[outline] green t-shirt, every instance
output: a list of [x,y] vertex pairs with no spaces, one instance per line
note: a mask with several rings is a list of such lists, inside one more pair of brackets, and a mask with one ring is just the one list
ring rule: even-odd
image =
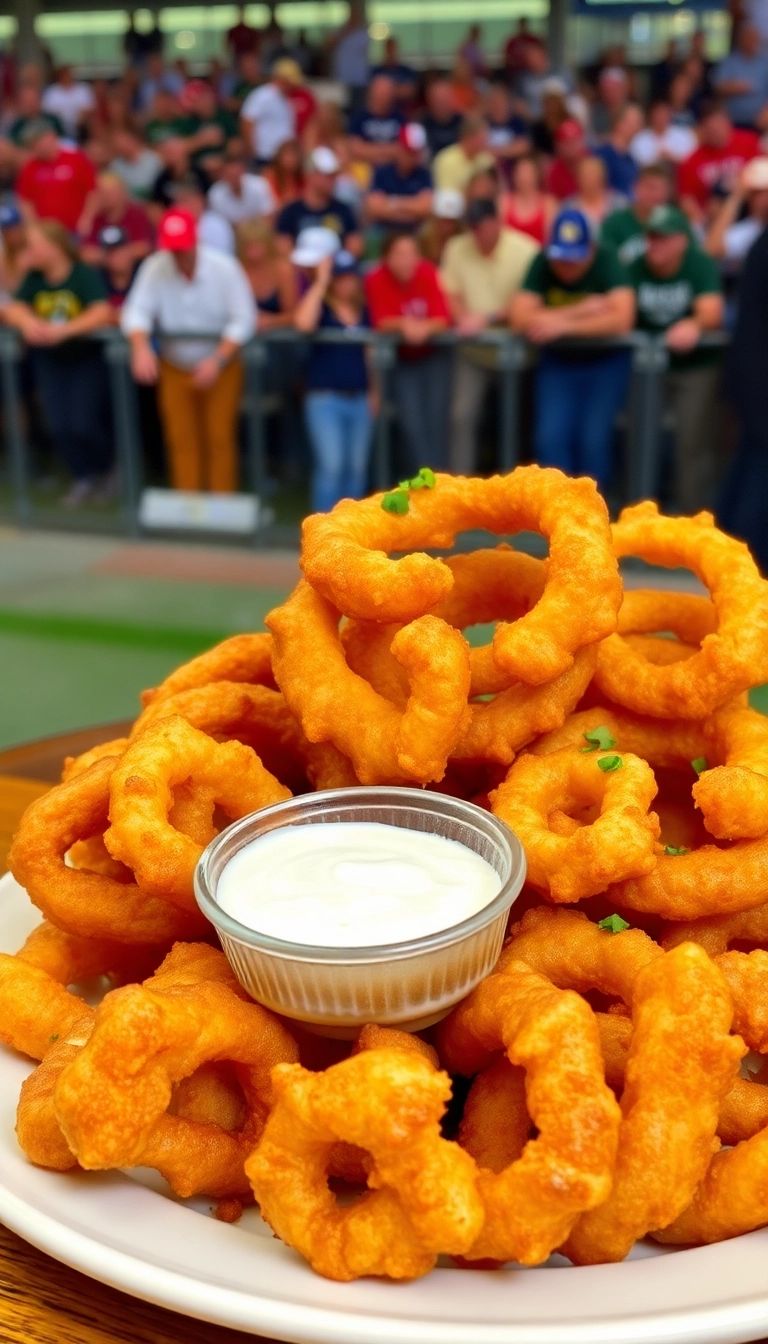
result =
[[8,136],[17,147],[22,145],[25,130],[30,124],[40,122],[46,123],[58,136],[65,136],[64,126],[57,115],[47,112],[41,112],[35,116],[27,116],[16,118],[9,128]]
[[196,116],[190,119],[193,123],[192,128],[185,134],[197,134],[198,131],[212,127],[220,132],[220,139],[218,144],[205,146],[195,151],[192,157],[194,161],[199,163],[205,160],[206,156],[220,154],[225,147],[228,140],[238,136],[239,130],[238,118],[235,114],[223,109],[218,109],[212,118],[202,119]]
[[547,307],[560,307],[578,302],[591,295],[603,294],[620,287],[630,288],[631,280],[614,252],[609,248],[600,245],[596,248],[593,260],[585,272],[575,281],[567,283],[557,276],[544,252],[539,252],[532,261],[522,285],[523,290],[541,295]]
[[[642,330],[657,334],[666,331],[672,324],[692,315],[695,298],[704,294],[719,294],[722,288],[718,270],[712,258],[695,245],[690,245],[685,252],[680,269],[671,277],[659,277],[651,272],[644,256],[636,259],[628,269],[629,275],[637,296],[637,326]],[[686,355],[671,355],[670,364],[673,368],[695,367],[717,361],[719,353],[718,349],[698,349]]]
[[623,265],[628,266],[645,251],[646,242],[643,227],[632,208],[629,207],[612,213],[603,221],[600,232],[600,242],[614,249]]
[[144,132],[147,143],[151,146],[155,146],[172,137],[186,137],[192,135],[197,128],[195,124],[196,119],[190,116],[180,116],[168,120],[154,119],[147,122]]
[[[91,304],[108,299],[107,290],[101,276],[95,269],[80,261],[76,261],[66,279],[57,284],[48,281],[40,271],[31,271],[24,279],[16,294],[16,299],[29,305],[38,317],[46,321],[59,324],[77,317]],[[80,345],[80,341],[72,340],[55,347],[57,355],[64,357]]]

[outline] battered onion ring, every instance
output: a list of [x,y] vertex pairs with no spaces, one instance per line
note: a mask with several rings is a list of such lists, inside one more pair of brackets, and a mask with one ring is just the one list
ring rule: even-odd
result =
[[128,743],[128,738],[113,739],[97,745],[76,757],[66,756],[61,778],[63,783],[86,771],[95,761],[110,757],[117,757],[122,754]]
[[607,997],[619,999],[631,1010],[635,983],[640,970],[663,955],[662,949],[641,929],[626,929],[617,934],[601,929],[582,912],[536,907],[526,912],[522,919],[511,928],[497,967],[502,971],[509,962],[522,960],[561,989],[571,989],[583,994],[597,989]]
[[[362,501],[341,501],[330,513],[313,515],[303,522],[301,564],[309,584],[347,616],[382,622],[410,621],[430,611],[449,594],[454,578],[444,562],[424,554],[422,548],[452,547],[457,533],[474,527],[509,535],[525,530],[538,531],[550,540],[547,583],[541,599],[532,610],[511,625],[499,624],[493,639],[493,659],[504,674],[537,686],[569,669],[576,651],[615,630],[622,589],[609,538],[606,508],[592,480],[568,478],[556,469],[525,465],[506,475],[482,479],[437,475],[435,488],[411,493],[408,514],[398,515],[382,510],[382,494]],[[415,554],[391,561],[386,552],[415,550]]]
[[[330,1278],[345,1282],[368,1274],[398,1279],[413,1279],[430,1271],[439,1253],[462,1253],[470,1246],[484,1221],[474,1162],[460,1147],[441,1138],[439,1123],[451,1090],[450,1080],[419,1053],[397,1047],[367,1049],[317,1075],[297,1065],[276,1067],[272,1075],[277,1100],[255,1152],[245,1165],[264,1218],[285,1243],[301,1252],[316,1271]],[[365,1148],[374,1160],[368,1190],[352,1207],[340,1208],[327,1185],[328,1162],[335,1144],[342,1140]]]
[[[655,865],[654,843],[659,833],[658,817],[648,810],[658,790],[653,772],[643,759],[627,752],[620,757],[621,768],[605,772],[600,769],[601,753],[585,755],[568,747],[544,756],[521,755],[502,784],[491,795],[492,810],[516,833],[526,852],[528,883],[554,901],[568,904],[606,890],[613,881],[648,874]],[[599,816],[589,824],[582,825],[567,837],[552,830],[548,818],[554,809],[567,813],[599,804]]]
[[160,719],[134,739],[113,769],[110,779],[109,827],[104,837],[108,852],[132,869],[142,890],[191,912],[195,910],[193,887],[194,870],[204,846],[174,828],[168,816],[173,804],[172,788],[191,779],[193,786],[207,792],[211,802],[233,820],[292,796],[264,767],[255,752],[237,740],[219,744],[178,716]]
[[233,681],[275,686],[271,665],[272,642],[268,633],[236,634],[177,668],[157,687],[142,691],[142,703],[146,706],[185,691],[220,681]]
[[655,503],[649,501],[624,509],[612,532],[617,556],[640,555],[644,560],[667,567],[684,566],[694,571],[710,591],[717,616],[717,630],[705,636],[697,655],[666,668],[645,663],[614,633],[600,646],[595,684],[605,697],[637,712],[664,718],[702,719],[734,695],[768,678],[768,583],[762,578],[746,546],[716,529],[711,514],[702,513],[693,518],[669,518],[661,516]]
[[[653,769],[670,767],[690,772],[693,799],[703,815],[706,828],[718,839],[756,839],[768,832],[768,717],[734,700],[723,706],[703,722],[658,720],[615,708],[597,707],[575,713],[558,729],[532,744],[529,752],[539,756],[570,746],[584,748],[586,732],[604,725],[616,740],[616,749],[640,755]],[[690,762],[703,756],[709,767],[694,781]]]
[[532,1122],[526,1106],[525,1073],[523,1068],[511,1064],[504,1054],[493,1059],[474,1079],[464,1106],[458,1134],[458,1142],[470,1154],[480,1167],[499,1174],[512,1163],[519,1159],[531,1135]]
[[479,985],[437,1029],[438,1052],[447,1069],[472,1074],[490,1053],[504,1047],[510,1062],[525,1068],[528,1109],[539,1135],[525,1146],[521,1157],[501,1172],[480,1171],[480,1190],[486,1210],[486,1225],[465,1255],[467,1259],[517,1260],[524,1264],[540,1264],[565,1239],[579,1215],[605,1201],[611,1186],[620,1115],[616,1101],[605,1083],[597,1025],[591,1008],[577,993],[559,990],[523,962],[511,961]]
[[339,613],[302,580],[284,605],[269,614],[267,621],[274,636],[274,668],[283,693],[311,742],[330,742],[350,760],[361,783],[414,781],[425,783],[443,778],[449,753],[461,737],[468,722],[469,663],[467,645],[459,633],[433,617],[423,617],[398,633],[394,646],[395,655],[409,671],[412,691],[403,714],[348,668],[338,632]]
[[659,854],[654,870],[645,877],[617,882],[608,888],[609,898],[618,908],[655,914],[666,920],[694,920],[716,914],[723,915],[750,910],[764,902],[768,879],[768,834],[757,839],[736,841],[728,849],[706,844],[684,855]]
[[[182,981],[165,966],[149,984],[115,990],[101,1002],[88,1043],[63,1068],[54,1089],[54,1109],[67,1143],[81,1166],[90,1171],[147,1164],[159,1170],[182,1198],[201,1191],[219,1198],[245,1192],[244,1160],[261,1133],[273,1096],[270,1074],[274,1064],[295,1061],[299,1051],[291,1035],[273,1014],[236,994],[227,984],[209,980]],[[233,1133],[167,1113],[174,1085],[211,1061],[232,1061],[245,1096],[247,1115],[242,1131]]]
[[707,636],[717,631],[718,625],[717,611],[711,598],[669,589],[639,589],[625,589],[618,617],[617,634],[628,637],[672,633],[688,647],[698,648]]
[[[455,579],[452,589],[431,613],[460,631],[477,624],[519,619],[534,607],[544,591],[548,563],[503,545],[449,557],[444,561]],[[403,708],[408,696],[408,683],[403,670],[391,654],[391,642],[403,623],[383,625],[373,621],[361,621],[352,619],[342,627],[341,636],[348,664],[359,675],[369,681],[379,693]],[[491,643],[470,649],[471,684],[469,693],[472,697],[500,691],[509,687],[514,679],[496,666]]]
[[663,948],[669,949],[687,941],[695,942],[704,948],[712,958],[726,952],[736,942],[768,948],[768,902],[745,911],[695,920],[685,923],[669,923],[664,928],[661,940]]
[[109,787],[115,759],[107,757],[94,763],[85,772],[57,786],[31,804],[23,816],[8,857],[8,867],[46,918],[65,931],[83,937],[105,938],[124,943],[158,944],[203,935],[210,927],[199,912],[184,912],[138,888],[85,870],[76,870],[65,865],[65,855],[78,840],[103,834],[108,823]]

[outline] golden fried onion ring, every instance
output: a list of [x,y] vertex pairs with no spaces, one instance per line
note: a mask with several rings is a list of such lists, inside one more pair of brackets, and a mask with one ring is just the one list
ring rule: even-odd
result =
[[147,706],[185,691],[220,681],[230,681],[275,686],[271,665],[272,641],[267,632],[234,635],[174,670],[158,687],[145,690],[142,694],[142,703]]

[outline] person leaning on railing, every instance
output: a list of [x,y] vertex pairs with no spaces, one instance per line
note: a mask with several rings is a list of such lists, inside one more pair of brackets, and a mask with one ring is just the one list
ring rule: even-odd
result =
[[[131,345],[131,369],[137,383],[158,384],[160,414],[168,453],[171,482],[176,489],[229,493],[237,489],[237,425],[243,378],[239,349],[255,332],[256,312],[247,278],[236,259],[198,244],[194,216],[180,209],[167,210],[158,230],[159,251],[142,262],[124,307],[121,326]],[[160,339],[160,358],[156,355],[150,340],[156,330]]]

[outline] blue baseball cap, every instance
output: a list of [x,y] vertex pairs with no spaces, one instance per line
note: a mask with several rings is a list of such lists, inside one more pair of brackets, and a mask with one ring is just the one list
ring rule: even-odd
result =
[[333,262],[333,268],[332,272],[334,276],[349,274],[354,274],[358,275],[360,272],[359,264],[355,256],[346,249],[342,249],[336,253]]
[[0,205],[0,230],[17,226],[23,222],[22,216],[18,207],[10,201]]
[[589,222],[584,213],[577,209],[569,207],[561,210],[554,221],[550,239],[545,248],[546,256],[552,260],[579,262],[589,258],[593,243],[592,234]]

